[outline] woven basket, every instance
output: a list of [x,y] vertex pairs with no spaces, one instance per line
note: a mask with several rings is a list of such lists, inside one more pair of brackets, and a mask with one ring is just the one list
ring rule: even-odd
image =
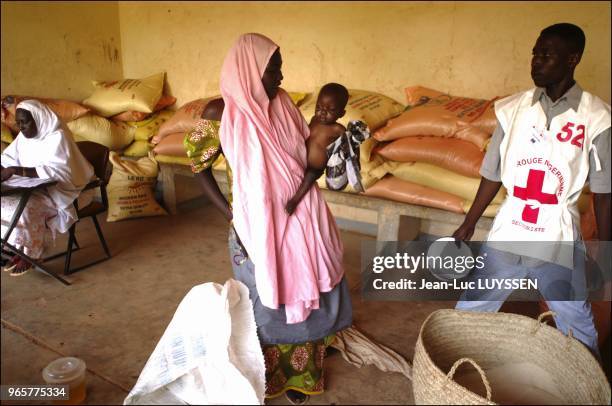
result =
[[[611,397],[610,386],[601,367],[585,346],[570,335],[566,336],[556,329],[545,324],[542,319],[553,312],[544,313],[536,320],[516,314],[468,312],[446,309],[433,312],[423,324],[416,345],[413,366],[413,388],[415,404],[495,404],[495,382],[489,383],[487,371],[513,364],[529,362],[547,373],[556,387],[556,396],[569,404],[610,404]],[[486,391],[486,398],[458,384],[453,378],[457,370],[462,364],[471,364],[479,373]],[[518,394],[522,388],[516,387]]]

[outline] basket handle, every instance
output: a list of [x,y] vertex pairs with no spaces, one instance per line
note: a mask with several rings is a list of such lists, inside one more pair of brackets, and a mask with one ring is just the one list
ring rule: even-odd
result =
[[[535,326],[533,330],[532,331],[532,335],[534,335],[539,329],[544,324],[542,321],[545,317],[552,316],[557,316],[556,312],[551,311],[547,311],[539,315]],[[569,340],[568,341],[568,346],[569,344],[573,338],[573,330],[570,328],[568,328],[568,332],[567,336]]]
[[469,358],[461,358],[454,363],[447,375],[447,379],[452,380],[458,367],[464,363],[469,362],[477,370],[480,375],[486,390],[486,397],[487,401],[491,401],[492,393],[490,384],[487,378],[485,373],[482,369],[476,362]]

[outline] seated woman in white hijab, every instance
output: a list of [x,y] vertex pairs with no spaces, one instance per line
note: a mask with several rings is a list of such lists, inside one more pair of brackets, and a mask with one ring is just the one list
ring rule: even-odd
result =
[[[55,185],[37,191],[32,194],[19,220],[8,241],[12,245],[21,250],[32,259],[41,259],[45,248],[45,234],[50,234],[54,240],[57,231],[65,233],[78,218],[73,203],[75,199],[79,197],[79,207],[84,207],[91,202],[92,193],[80,197],[81,190],[94,178],[93,167],[82,154],[67,129],[47,106],[35,100],[27,100],[17,104],[16,121],[20,131],[16,138],[1,154],[1,182],[16,176],[47,179],[58,181]],[[6,196],[1,199],[2,236],[4,236],[19,201],[19,196]],[[31,262],[15,254],[3,270],[10,271],[12,276],[21,276],[32,268]]]

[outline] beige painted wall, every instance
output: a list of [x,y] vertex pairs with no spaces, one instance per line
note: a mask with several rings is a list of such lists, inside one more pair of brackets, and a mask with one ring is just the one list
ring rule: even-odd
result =
[[118,7],[117,2],[62,2],[1,2],[1,39],[2,43],[1,56],[1,95],[14,94],[72,99],[79,101],[89,96],[93,90],[91,83],[94,79],[114,79],[122,76],[122,67]]
[[281,45],[284,59],[284,88],[288,90],[309,90],[328,81],[338,81],[349,87],[379,91],[404,102],[403,89],[410,85],[424,85],[459,95],[490,97],[511,93],[532,86],[529,71],[531,49],[541,29],[555,22],[567,21],[579,24],[586,32],[587,46],[576,76],[584,87],[610,102],[610,2],[336,2],[272,2],[119,2],[120,25],[123,51],[123,70],[126,77],[137,78],[166,69],[170,88],[180,104],[193,99],[218,93],[218,77],[225,54],[239,34],[246,32],[262,32]]
[[419,84],[461,95],[488,97],[514,92],[530,86],[529,70],[530,50],[541,28],[557,21],[572,21],[582,26],[587,36],[587,46],[576,76],[584,87],[610,103],[610,2],[325,2],[110,2],[2,2],[2,94],[18,93],[80,100],[92,93],[91,81],[145,76],[161,70],[167,71],[169,87],[180,103],[218,93],[219,71],[226,52],[239,34],[252,31],[264,33],[279,43],[284,54],[285,89],[307,91],[327,81],[338,81],[350,87],[376,90],[404,102],[403,87]]

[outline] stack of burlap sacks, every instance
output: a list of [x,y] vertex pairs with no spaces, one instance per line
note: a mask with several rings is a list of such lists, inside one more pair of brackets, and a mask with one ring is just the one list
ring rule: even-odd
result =
[[[492,101],[456,97],[423,87],[408,87],[406,93],[408,106],[402,115],[388,121],[386,126],[376,131],[374,137],[381,143],[373,153],[386,161],[371,174],[380,180],[374,187],[367,190],[366,194],[404,202],[438,208],[461,214],[467,212],[477,191],[480,180],[479,169],[485,154],[485,150],[496,123]],[[507,193],[502,188],[484,215],[493,216]]]
[[[82,102],[98,114],[88,115],[68,124],[76,140],[85,139],[103,144],[113,151],[121,151],[122,155],[134,157],[140,157],[147,156],[152,146],[149,141],[157,132],[162,123],[172,116],[173,112],[169,108],[175,103],[176,98],[164,94],[165,73],[162,72],[142,79],[125,79],[114,82],[93,82],[96,89],[90,97]],[[94,138],[94,134],[100,134],[99,138]]]
[[[384,95],[364,90],[350,89],[345,116],[338,121],[345,126],[352,120],[363,120],[374,135],[360,146],[361,176],[366,195],[407,203],[438,208],[461,214],[466,213],[473,202],[480,180],[479,169],[495,126],[494,101],[452,96],[432,89],[417,86],[406,88],[407,107]],[[151,148],[158,162],[190,165],[183,143],[186,134],[194,128],[209,101],[220,96],[197,99],[186,103],[174,112],[166,109],[177,100],[163,94],[165,73],[160,74],[137,80],[129,79],[113,83],[94,82],[95,92],[81,104],[63,100],[43,99],[67,124],[77,141],[85,139],[100,143],[126,156],[146,157]],[[595,230],[592,202],[589,193],[586,189],[578,204],[582,217],[582,228],[585,238],[592,238]],[[308,122],[313,117],[319,88],[310,93],[289,92],[291,97]],[[4,124],[14,131],[14,106],[24,98],[14,97],[12,103],[3,102],[3,143],[11,137]],[[503,186],[483,215],[491,217],[495,215],[506,194]],[[225,162],[221,157],[214,164],[214,169],[225,170]],[[325,180],[323,175],[317,183],[325,189]],[[345,191],[354,192],[349,184]]]
[[[189,165],[190,161],[187,157],[183,143],[186,133],[194,128],[209,101],[221,96],[214,96],[208,98],[193,100],[180,107],[173,116],[160,126],[157,135],[150,140],[155,146],[153,151],[158,162]],[[384,126],[388,119],[403,112],[404,106],[385,96],[377,93],[361,90],[349,89],[350,96],[346,109],[346,115],[338,121],[345,126],[352,120],[362,120],[373,130]],[[362,176],[366,187],[374,183],[377,179],[370,177],[369,172],[384,161],[379,158],[370,161],[370,152],[377,144],[376,140],[372,139],[365,142],[361,147]],[[318,89],[311,93],[289,92],[290,97],[299,108],[306,120],[310,121],[314,113]],[[225,166],[224,160],[221,158],[213,164],[215,169],[223,170]],[[319,180],[319,186],[325,187],[324,177]]]
[[[103,144],[113,151],[110,156],[113,172],[108,186],[109,204],[108,221],[115,221],[129,218],[162,215],[167,213],[155,200],[154,191],[158,173],[158,163],[149,155],[152,145],[149,141],[156,134],[163,123],[174,115],[173,111],[166,109],[175,103],[176,98],[164,94],[165,72],[140,79],[123,79],[122,81],[106,83],[94,82],[96,91],[82,103],[95,110],[99,115],[88,115],[67,124],[76,140],[85,139]],[[107,135],[109,126],[112,142],[107,143],[100,139],[91,139],[95,128],[103,128]],[[137,161],[121,159],[117,151],[121,149],[124,156],[139,157]]]
[[[160,126],[156,134],[150,141],[154,146],[153,151],[158,162],[185,165],[189,165],[191,161],[187,156],[184,146],[184,140],[187,133],[194,129],[204,110],[210,101],[220,97],[220,95],[193,100],[186,103],[182,106],[165,122]],[[215,169],[225,170],[224,161],[221,156],[214,164]]]
[[[70,131],[75,141],[90,141],[106,146],[111,152],[110,160],[113,165],[113,172],[108,186],[109,208],[107,221],[115,221],[127,218],[166,214],[154,199],[154,189],[158,171],[157,163],[148,155],[151,148],[149,141],[157,132],[161,124],[172,116],[173,112],[165,109],[173,105],[177,99],[163,94],[166,73],[162,72],[142,79],[127,79],[111,82],[93,82],[95,91],[81,103],[65,100],[23,96],[7,96],[2,98],[2,143],[10,143],[18,132],[15,122],[15,110],[19,102],[26,99],[37,99],[48,105],[58,116],[62,122]],[[118,153],[132,157],[141,157],[136,161],[127,161],[120,158]]]
[[162,123],[172,116],[173,112],[166,109],[175,103],[176,98],[163,94],[165,74],[162,72],[143,79],[127,79],[111,82],[92,82],[95,89],[91,96],[79,103],[67,100],[25,96],[6,96],[2,98],[2,141],[9,144],[18,132],[14,117],[17,104],[23,100],[30,99],[40,100],[49,106],[67,126],[76,141],[91,141],[104,145],[112,151],[119,151],[122,155],[136,157],[147,156],[150,149],[149,141],[156,133]]

